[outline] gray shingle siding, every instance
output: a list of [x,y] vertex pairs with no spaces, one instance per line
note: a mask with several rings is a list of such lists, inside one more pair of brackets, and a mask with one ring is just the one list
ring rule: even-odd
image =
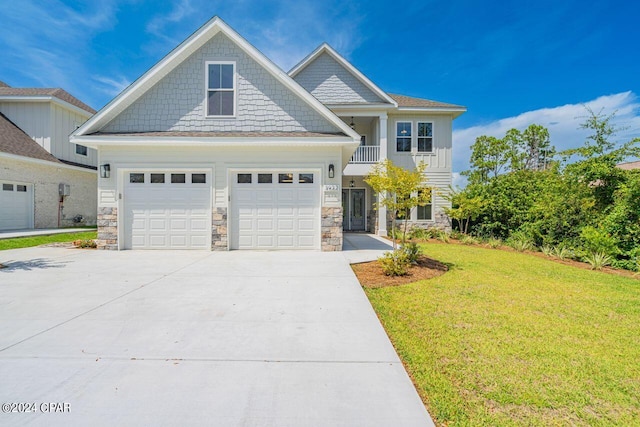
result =
[[[226,131],[249,132],[259,131],[268,132],[278,131],[283,132],[309,131],[314,132],[335,132],[339,130],[276,79],[260,65],[247,55],[225,36],[220,33],[197,51],[104,127],[100,130],[107,132],[184,131]],[[236,117],[232,119],[205,119],[204,109],[205,93],[205,61],[228,60],[236,61],[237,82],[236,101]]]
[[324,53],[319,56],[303,70],[295,76],[295,80],[319,100],[325,104],[364,103],[377,103],[386,102],[380,98],[347,70],[337,62],[327,53]]

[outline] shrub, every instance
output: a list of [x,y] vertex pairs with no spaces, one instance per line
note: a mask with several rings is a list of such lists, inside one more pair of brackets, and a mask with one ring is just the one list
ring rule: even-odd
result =
[[458,240],[462,239],[463,235],[464,237],[465,235],[459,231],[455,230],[452,230],[449,236],[453,239]]
[[486,242],[486,246],[490,248],[495,249],[501,246],[502,242],[500,239],[494,238],[489,238]]
[[507,241],[508,245],[517,251],[521,252],[534,249],[534,246],[532,242],[524,233],[520,232],[514,232]]
[[583,261],[589,263],[591,267],[591,269],[596,270],[600,270],[604,267],[611,264],[612,260],[612,257],[601,251],[595,252],[589,252],[584,256],[582,258]]
[[421,247],[416,243],[412,242],[408,242],[403,245],[401,249],[406,255],[410,263],[416,264],[419,257],[421,253]]
[[73,246],[80,248],[97,248],[97,245],[95,241],[91,239],[85,239],[83,240],[77,240],[73,242]]
[[541,248],[542,253],[547,256],[549,257],[553,256],[553,247],[549,245],[543,245]]
[[390,276],[405,276],[408,272],[410,261],[405,251],[401,249],[387,252],[378,259],[385,275]]
[[618,252],[616,241],[611,235],[600,229],[591,226],[587,226],[582,229],[580,235],[580,242],[582,247],[588,255],[586,256],[592,255],[596,253],[600,253],[612,256],[615,256]]
[[448,233],[446,231],[442,230],[438,230],[437,235],[436,233],[436,238],[441,241],[445,243],[449,243],[450,239],[450,237]]
[[467,245],[473,245],[478,243],[478,240],[472,236],[468,235],[463,235],[460,240],[462,244]]
[[574,255],[573,251],[567,247],[563,245],[559,245],[552,248],[552,255],[562,260],[569,259],[573,259]]

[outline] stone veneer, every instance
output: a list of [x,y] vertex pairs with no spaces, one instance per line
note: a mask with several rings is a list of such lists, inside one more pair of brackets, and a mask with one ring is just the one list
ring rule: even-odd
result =
[[343,218],[342,207],[322,207],[321,214],[321,251],[341,251],[343,244]]
[[211,248],[212,251],[228,251],[228,242],[227,207],[218,207],[212,209],[212,220],[211,237],[212,235]]
[[98,237],[97,242],[97,248],[107,250],[118,250],[117,210],[117,208],[113,207],[99,207],[97,215]]

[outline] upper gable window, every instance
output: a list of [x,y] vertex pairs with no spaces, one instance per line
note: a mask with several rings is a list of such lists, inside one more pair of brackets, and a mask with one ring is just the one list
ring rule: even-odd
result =
[[214,117],[231,117],[235,115],[235,62],[223,61],[219,62],[207,62],[206,79],[207,95],[206,100],[207,116]]
[[76,144],[75,146],[76,150],[76,154],[80,155],[87,156],[87,147],[79,144]]

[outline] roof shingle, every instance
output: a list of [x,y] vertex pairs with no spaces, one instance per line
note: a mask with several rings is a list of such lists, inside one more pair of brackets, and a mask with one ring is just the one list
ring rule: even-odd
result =
[[387,94],[397,102],[399,107],[409,107],[446,108],[465,108],[465,107],[458,105],[446,103],[425,99],[406,96],[405,95],[391,94]]
[[5,86],[0,85],[0,96],[24,96],[28,97],[31,96],[35,97],[40,96],[48,96],[55,97],[90,113],[95,115],[96,110],[87,105],[64,90],[60,88],[14,88],[7,85]]
[[60,164],[59,160],[48,152],[5,116],[0,112],[0,152],[42,160],[49,161]]

